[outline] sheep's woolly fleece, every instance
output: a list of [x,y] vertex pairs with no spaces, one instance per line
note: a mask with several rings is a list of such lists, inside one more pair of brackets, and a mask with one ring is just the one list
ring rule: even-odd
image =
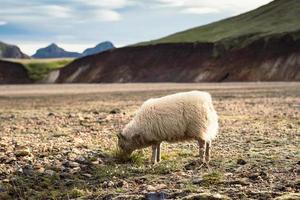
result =
[[134,140],[130,145],[138,147],[145,147],[157,142],[165,141],[172,142],[196,139],[201,139],[206,141],[210,141],[216,137],[218,129],[218,117],[212,103],[212,99],[210,94],[206,92],[195,91],[187,92],[178,93],[159,98],[153,98],[145,101],[141,107],[137,112],[133,120],[126,125],[122,134],[127,139],[133,138],[138,135],[141,138],[137,142],[142,144],[134,144]]

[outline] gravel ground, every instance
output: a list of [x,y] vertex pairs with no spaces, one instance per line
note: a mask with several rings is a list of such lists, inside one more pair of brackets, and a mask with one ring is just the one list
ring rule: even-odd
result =
[[[166,199],[270,199],[276,198],[283,199],[288,197],[299,199],[300,181],[300,83],[237,83],[215,84],[166,84],[134,84],[50,85],[0,86],[0,199],[155,199],[154,196],[162,196]],[[220,117],[220,132],[213,144],[210,168],[200,168],[197,162],[197,142],[171,144],[162,143],[162,162],[153,166],[149,163],[150,150],[146,149],[136,151],[129,162],[123,163],[114,158],[116,151],[116,135],[131,118],[144,100],[180,91],[187,91],[196,89],[208,91],[212,94],[215,107]]]

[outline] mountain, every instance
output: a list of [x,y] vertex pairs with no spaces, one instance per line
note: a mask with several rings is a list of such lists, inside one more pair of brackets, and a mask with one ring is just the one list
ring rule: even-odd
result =
[[61,83],[72,82],[87,83],[110,82],[199,82],[244,81],[300,81],[300,0],[276,0],[250,12],[210,24],[174,34],[164,38],[149,42],[140,43],[136,45],[117,49],[78,59],[61,70],[57,82]]
[[38,49],[34,55],[31,57],[36,58],[66,58],[71,57],[69,58],[80,57],[81,55],[82,54],[75,52],[70,52],[66,51],[62,48],[58,47],[55,43],[53,43],[48,46],[44,48]]
[[31,83],[33,82],[29,77],[26,70],[22,64],[6,61],[4,61],[0,60],[0,84],[22,84]]
[[99,44],[92,48],[89,48],[83,51],[82,56],[86,56],[99,53],[109,50],[113,49],[115,48],[113,44],[111,42],[107,41],[106,41],[104,42],[103,42]]
[[14,45],[7,44],[0,41],[0,58],[19,58],[21,59],[26,58],[30,58],[30,57],[22,52],[19,47],[18,47]]
[[166,37],[148,42],[141,43],[138,45],[143,45],[167,43],[197,42],[216,42],[224,40],[234,40],[237,38],[245,39],[245,35],[249,41],[275,34],[278,34],[290,32],[294,32],[300,29],[300,25],[299,21],[300,17],[300,5],[299,0],[276,0],[255,10],[233,17],[203,26],[198,27],[170,35]]
[[62,48],[61,48],[54,43],[53,43],[48,46],[44,48],[38,49],[34,55],[31,57],[36,58],[74,58],[86,56],[103,52],[115,48],[113,44],[111,42],[107,41],[99,44],[92,48],[87,48],[89,49],[84,50],[82,54],[75,52],[70,52],[66,51]]

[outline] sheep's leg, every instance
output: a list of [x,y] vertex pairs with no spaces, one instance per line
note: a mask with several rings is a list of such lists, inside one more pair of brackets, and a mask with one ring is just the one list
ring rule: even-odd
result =
[[204,164],[205,160],[205,156],[206,148],[205,141],[201,139],[198,140],[199,155],[200,159],[202,158],[202,161]]
[[157,158],[157,145],[152,145],[152,155],[151,162],[154,164],[156,164]]
[[156,152],[157,154],[156,157],[157,155],[156,160],[158,162],[160,162],[161,158],[161,153],[160,149],[161,143],[158,143],[156,147],[157,151]]
[[210,168],[208,164],[210,152],[210,147],[211,143],[209,142],[207,142],[203,140],[199,139],[198,141],[199,149],[199,154],[200,160],[202,157],[202,164],[198,167],[201,168],[204,166],[206,166],[209,170]]
[[211,141],[207,141],[206,144],[205,159],[206,163],[208,164],[210,160],[211,145]]

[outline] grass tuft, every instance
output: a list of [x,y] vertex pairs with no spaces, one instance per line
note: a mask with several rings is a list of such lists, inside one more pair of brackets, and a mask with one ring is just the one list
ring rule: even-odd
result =
[[217,172],[213,172],[211,173],[210,173],[203,175],[203,179],[204,185],[208,186],[211,185],[216,185],[220,183],[222,181],[223,177],[221,173]]

